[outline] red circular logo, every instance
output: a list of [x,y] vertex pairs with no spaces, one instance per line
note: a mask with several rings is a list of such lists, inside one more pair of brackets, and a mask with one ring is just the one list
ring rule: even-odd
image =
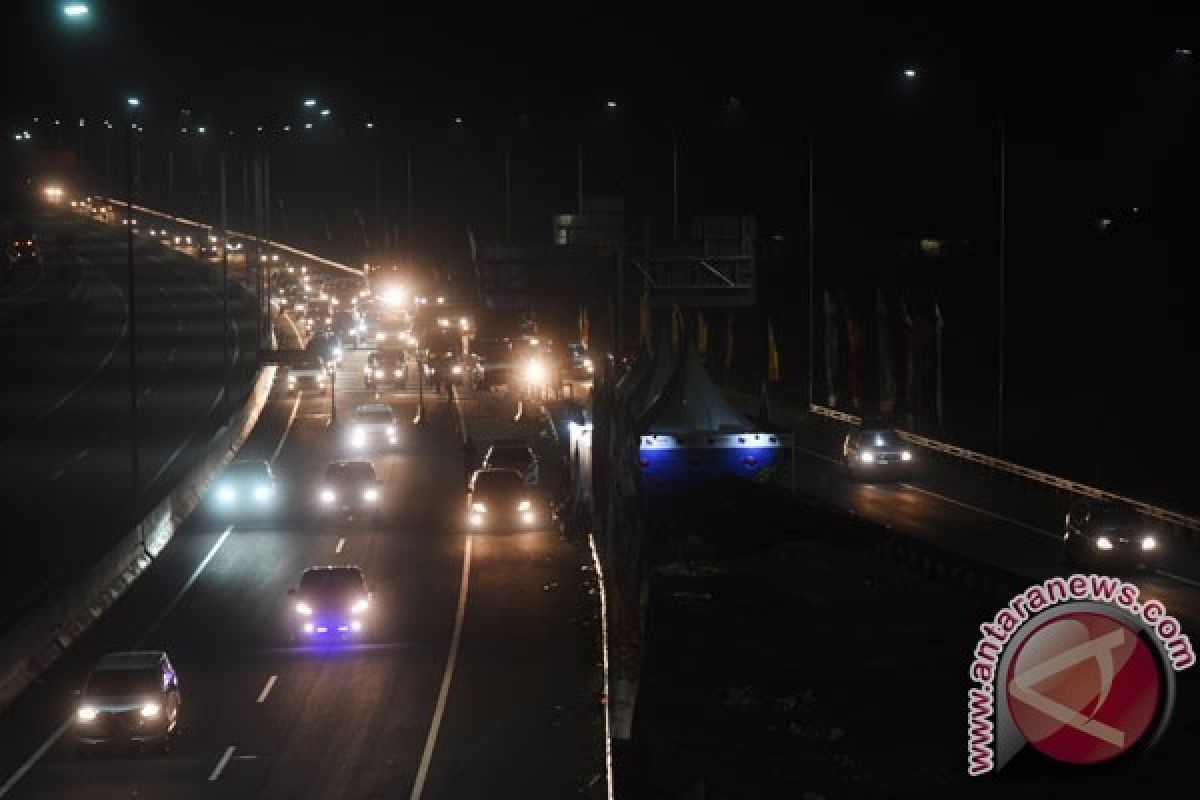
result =
[[1117,757],[1139,743],[1158,717],[1162,686],[1156,656],[1136,632],[1117,619],[1095,612],[1066,613],[1042,624],[1022,642],[1009,667],[1006,686],[1011,717],[1025,739],[1045,755],[1060,761],[1076,764],[1093,764]]

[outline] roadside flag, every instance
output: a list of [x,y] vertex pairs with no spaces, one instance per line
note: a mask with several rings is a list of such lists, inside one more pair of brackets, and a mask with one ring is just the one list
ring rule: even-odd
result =
[[728,312],[726,322],[726,338],[724,358],[724,368],[726,376],[725,380],[728,380],[728,375],[732,368],[732,364],[734,340],[734,324],[732,312]]
[[768,353],[767,376],[768,380],[778,382],[780,379],[780,358],[771,320],[768,316],[767,323]]

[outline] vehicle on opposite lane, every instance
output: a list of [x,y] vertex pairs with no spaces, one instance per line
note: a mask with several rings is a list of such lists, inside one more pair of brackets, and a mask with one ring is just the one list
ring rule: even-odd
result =
[[275,509],[278,486],[269,462],[261,460],[239,460],[229,465],[216,483],[214,495],[215,505],[218,512],[228,514],[242,514],[271,511]]
[[511,469],[517,471],[527,486],[537,486],[539,482],[540,466],[538,458],[534,451],[525,440],[517,439],[495,441],[486,451],[481,466],[485,469]]
[[382,522],[382,483],[378,478],[370,461],[338,461],[329,463],[317,492],[318,507],[323,513],[372,514],[377,522]]
[[292,610],[292,638],[320,639],[336,637],[343,639],[362,636],[366,633],[371,599],[362,569],[353,565],[340,566],[311,566],[304,571],[297,587],[288,590],[288,595],[294,599]]
[[1083,499],[1073,502],[1065,516],[1063,540],[1064,557],[1070,564],[1094,569],[1137,568],[1154,569],[1161,559],[1162,539],[1153,523],[1130,506],[1115,501]]
[[505,532],[532,528],[540,521],[529,487],[520,472],[514,469],[483,468],[475,471],[469,481],[467,503],[468,529],[477,531]]
[[881,420],[864,419],[859,430],[850,432],[845,438],[843,444],[843,461],[850,476],[857,480],[881,480],[912,481],[914,456],[912,450],[893,427]]
[[80,755],[88,755],[93,748],[103,745],[126,746],[156,746],[162,751],[169,749],[176,730],[182,700],[178,677],[165,651],[157,650],[113,652],[102,657],[91,670],[81,691],[75,719],[75,735]]
[[7,263],[10,268],[31,267],[41,266],[41,256],[37,237],[31,226],[24,224],[16,224],[11,229],[6,248]]

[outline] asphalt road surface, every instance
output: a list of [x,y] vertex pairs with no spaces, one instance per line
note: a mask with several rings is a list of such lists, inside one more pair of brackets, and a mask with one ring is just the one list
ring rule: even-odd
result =
[[[387,797],[528,798],[591,797],[605,785],[596,773],[602,753],[598,696],[592,684],[600,655],[589,595],[580,577],[587,550],[548,527],[519,535],[466,535],[461,441],[453,408],[444,398],[428,397],[422,425],[413,425],[417,394],[411,390],[382,393],[403,421],[399,448],[369,455],[384,483],[384,521],[323,516],[315,510],[316,483],[326,463],[347,455],[343,429],[329,425],[329,394],[287,395],[282,378],[240,457],[271,459],[283,485],[278,512],[245,524],[206,510],[191,517],[162,555],[111,611],[0,719],[0,797],[181,798],[194,797],[347,798]],[[78,757],[71,736],[74,690],[100,653],[134,647],[165,648],[179,671],[184,704],[179,738],[172,753]],[[373,594],[369,632],[361,642],[315,645],[293,642],[288,635],[289,589],[306,566],[322,564],[361,565]],[[361,388],[362,352],[352,352],[337,377],[338,418],[343,421],[354,404],[377,398]]]
[[[840,456],[845,426],[819,418],[780,415],[778,421],[796,432],[798,491],[813,495],[863,517],[960,554],[979,559],[1030,579],[1030,583],[1054,576],[1090,571],[1116,573],[1117,569],[1078,569],[1062,559],[1063,519],[1071,499],[1064,493],[953,460],[941,460],[919,450],[912,482],[856,481],[848,478]],[[1160,599],[1172,614],[1200,624],[1200,554],[1183,542],[1164,541],[1161,565],[1156,571],[1122,573],[1139,585],[1143,597]]]
[[[0,287],[0,334],[4,341],[4,391],[0,393],[0,475],[0,499],[7,519],[4,563],[0,571],[0,632],[43,598],[76,577],[166,493],[204,447],[227,414],[223,408],[225,376],[221,339],[222,317],[219,276],[211,267],[139,237],[136,248],[139,471],[136,493],[133,488],[130,442],[129,334],[126,243],[118,228],[79,218],[42,216],[33,221],[43,245],[44,269],[12,273]],[[231,289],[230,369],[233,402],[239,402],[253,371],[254,332],[243,293]],[[70,236],[72,249],[59,240]]]

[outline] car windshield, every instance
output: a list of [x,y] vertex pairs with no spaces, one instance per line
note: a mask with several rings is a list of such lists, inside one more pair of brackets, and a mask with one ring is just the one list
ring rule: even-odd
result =
[[88,680],[85,694],[89,696],[114,696],[157,692],[162,688],[160,684],[160,675],[156,669],[114,669],[112,670],[98,670],[92,673]]
[[367,423],[376,423],[380,424],[389,423],[393,423],[395,420],[394,414],[389,410],[372,410],[368,411],[355,411],[355,417],[356,421]]
[[487,459],[489,463],[522,464],[526,464],[530,462],[531,456],[527,448],[523,447],[519,447],[503,446],[504,447],[493,447]]
[[861,432],[859,441],[863,446],[870,447],[888,447],[899,446],[902,441],[893,429],[879,429]]
[[501,494],[519,491],[524,489],[524,483],[518,473],[510,470],[497,470],[493,471],[483,471],[477,474],[474,485],[474,493],[479,494]]
[[372,465],[366,462],[347,462],[331,464],[327,467],[326,478],[331,481],[338,482],[369,481],[375,480],[375,475]]
[[1112,506],[1096,508],[1095,519],[1095,526],[1107,529],[1125,529],[1138,527],[1144,524],[1143,518],[1135,510],[1123,507]]
[[305,572],[300,581],[299,592],[305,595],[345,595],[364,592],[364,582],[360,571],[352,569],[319,569]]
[[268,477],[266,465],[260,462],[236,462],[228,467],[225,473],[226,478],[264,478]]

